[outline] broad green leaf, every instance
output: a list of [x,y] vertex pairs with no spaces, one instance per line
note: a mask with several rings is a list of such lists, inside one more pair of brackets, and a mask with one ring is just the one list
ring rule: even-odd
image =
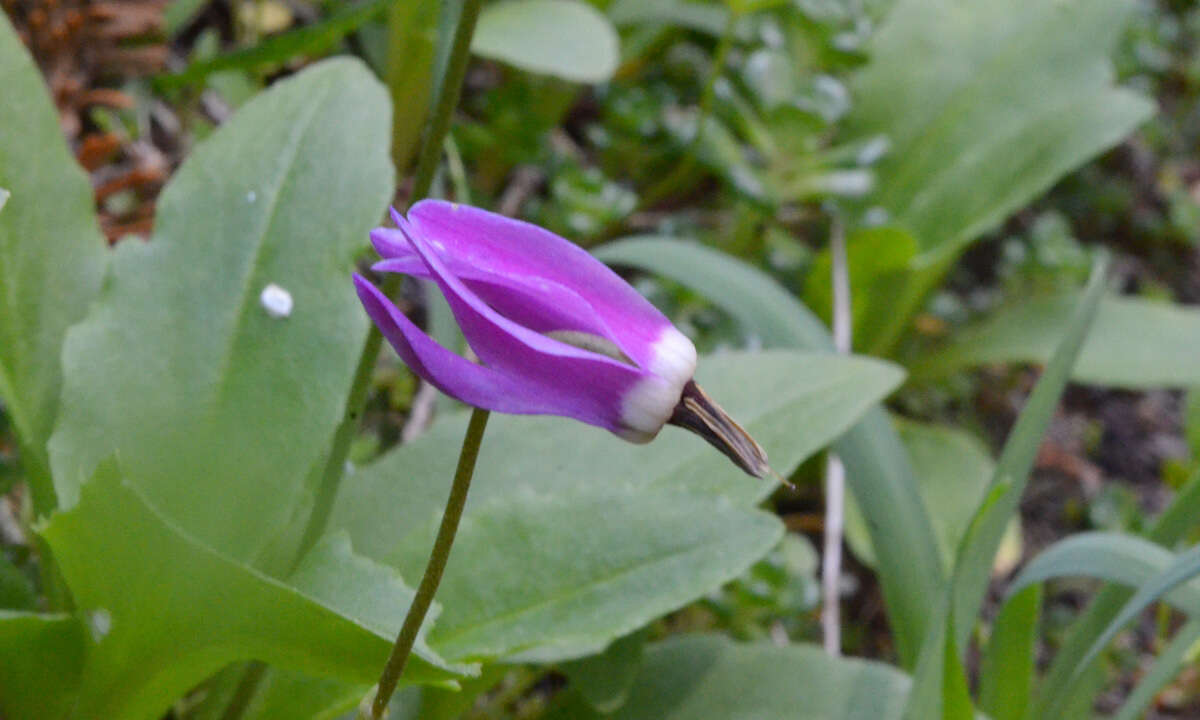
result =
[[1197,643],[1200,643],[1200,619],[1193,619],[1179,629],[1168,645],[1158,655],[1153,664],[1126,698],[1119,712],[1113,716],[1113,720],[1136,720],[1143,717],[1158,695],[1179,673],[1183,667],[1194,664]]
[[[429,641],[433,647],[449,658],[520,654],[542,660],[576,657],[598,651],[608,642],[732,579],[771,548],[781,531],[775,518],[750,509],[774,484],[748,478],[698,438],[671,427],[649,446],[632,445],[591,427],[558,418],[498,416],[490,421],[460,532],[438,596],[445,609]],[[787,352],[704,357],[697,380],[768,449],[777,470],[785,474],[840,433],[900,380],[894,369],[877,361]],[[356,547],[371,557],[396,563],[406,578],[423,567],[463,433],[463,417],[442,420],[428,434],[346,477],[330,526],[348,529]]]
[[1100,0],[1066,3],[1056,0],[899,0],[874,38],[868,65],[853,78],[851,89],[856,101],[846,121],[847,134],[856,137],[888,136],[891,153],[877,166],[877,187],[866,203],[880,206],[918,239],[925,263],[956,254],[966,244],[1044,191],[1058,178],[1119,141],[1153,113],[1153,105],[1140,95],[1114,87],[1109,59],[1132,4],[1124,0]]
[[1064,2],[1057,0],[899,0],[874,38],[869,63],[854,77],[850,87],[855,101],[844,125],[848,136],[860,138],[888,137],[891,151],[876,167],[876,186],[860,205],[879,208],[917,239],[919,252],[907,278],[859,347],[874,354],[891,355],[914,315],[968,244],[1046,190],[1060,177],[1121,140],[1153,112],[1153,105],[1140,95],[1114,87],[1109,58],[1132,4],[1129,0]]
[[[71,509],[58,511],[39,531],[50,546],[75,599],[78,620],[88,629],[86,661],[72,718],[118,720],[156,717],[183,693],[226,664],[254,658],[309,673],[364,683],[373,682],[387,657],[397,627],[385,628],[372,608],[403,607],[411,595],[395,578],[381,584],[375,564],[348,554],[348,545],[318,546],[339,561],[304,570],[298,579],[312,590],[309,595],[214,552],[158,512],[139,490],[121,479],[114,465],[104,462]],[[406,682],[450,682],[455,677],[438,658],[419,646]]]
[[[358,61],[332,60],[314,66],[260,94],[190,155],[159,198],[155,235],[148,244],[124,243],[117,249],[109,282],[88,318],[70,331],[64,349],[64,410],[50,445],[56,488],[68,506],[99,460],[116,451],[127,479],[175,523],[215,549],[239,560],[251,560],[280,528],[303,493],[306,475],[337,425],[366,330],[366,319],[348,281],[352,260],[389,200],[393,175],[386,152],[390,115],[385,90]],[[288,317],[272,317],[259,296],[272,283],[289,293],[295,305]]]
[[[936,535],[943,565],[947,569],[951,568],[955,551],[965,533],[972,513],[982,500],[994,472],[995,464],[983,443],[969,433],[954,428],[896,420],[895,425],[911,460],[924,504],[930,510],[929,517]],[[847,504],[846,523],[847,542],[860,560],[875,568],[876,563],[867,524],[856,504],[852,501]]]
[[993,624],[979,674],[979,700],[981,710],[993,720],[1023,720],[1031,704],[1032,684],[1035,677],[1038,633],[1038,620],[1042,601],[1041,586],[1033,586],[1011,596],[1002,607]]
[[[944,576],[930,516],[923,504],[909,458],[883,410],[872,409],[835,444],[846,467],[849,485],[870,529],[873,547],[880,558],[878,571],[901,664],[913,667],[933,609],[928,599],[941,591]],[[700,293],[740,322],[748,335],[768,347],[799,347],[822,352],[834,351],[828,330],[799,302],[764,273],[736,259],[698,245],[664,238],[631,238],[604,246],[596,254],[610,264],[631,265],[668,277]]]
[[[625,705],[610,717],[616,720],[708,720],[712,718],[788,718],[794,720],[895,720],[900,718],[910,683],[907,676],[886,664],[849,658],[832,658],[815,645],[739,644],[719,635],[679,635],[647,648],[643,664]],[[561,713],[556,717],[590,717]]]
[[[1012,583],[1010,594],[1050,579],[1067,576],[1080,576],[1097,578],[1136,588],[1143,587],[1167,571],[1178,558],[1170,551],[1148,540],[1130,535],[1102,532],[1089,532],[1067,537],[1043,551],[1026,565]],[[1191,615],[1200,615],[1200,582],[1182,585],[1163,600]]]
[[0,84],[5,99],[0,104],[0,258],[0,395],[18,436],[37,512],[47,512],[55,505],[45,446],[55,422],[62,380],[60,354],[65,331],[83,317],[99,289],[108,254],[94,214],[91,184],[68,151],[59,126],[59,118],[40,73],[4,15],[0,20]]
[[[1064,717],[1065,709],[1081,707],[1089,711],[1094,693],[1092,686],[1102,684],[1104,674],[1098,661],[1094,661],[1077,682],[1071,682],[1082,657],[1089,647],[1132,594],[1132,590],[1120,585],[1108,585],[1100,591],[1087,609],[1071,626],[1041,683],[1033,717],[1048,720]],[[1172,546],[1196,525],[1200,510],[1200,471],[1197,471],[1164,512],[1153,523],[1145,535],[1151,542],[1168,547]]]
[[0,716],[12,720],[54,720],[65,717],[74,699],[84,660],[85,644],[83,627],[74,617],[67,615],[48,615],[0,610]]
[[964,682],[960,656],[947,657],[946,648],[965,648],[988,586],[995,556],[1007,527],[1016,511],[1039,447],[1104,292],[1108,261],[1103,257],[1094,265],[1088,286],[1058,347],[1030,396],[1007,439],[986,495],[974,513],[956,554],[953,573],[927,634],[914,678],[912,697],[905,716],[910,720],[936,717],[960,711],[958,684]]
[[[466,510],[467,519],[475,507],[522,492],[548,497],[568,489],[593,487],[672,490],[725,497],[745,507],[757,502],[775,486],[773,481],[751,479],[695,435],[674,427],[666,427],[653,443],[633,445],[601,430],[562,418],[496,415],[489,422]],[[893,366],[875,360],[783,351],[731,353],[701,358],[696,381],[765,447],[775,470],[785,476],[808,456],[825,446],[901,379]],[[387,559],[413,527],[424,527],[444,505],[467,421],[466,412],[441,419],[427,434],[347,476],[330,520],[330,528],[347,528],[357,551],[377,559]]]
[[619,40],[615,30],[607,18],[589,4],[576,0],[504,0],[486,6],[480,14],[471,46],[473,53],[486,58],[501,61],[530,72],[553,75],[567,80],[586,83],[606,82],[616,70],[619,54]]
[[[1101,303],[1092,331],[1087,338],[1072,376],[1077,381],[1136,389],[1167,386],[1180,387],[1200,386],[1200,364],[1193,360],[1200,355],[1200,311],[1168,303],[1131,298],[1107,298]],[[948,344],[927,353],[912,370],[917,378],[943,375],[969,366],[1008,362],[1046,362],[1069,323],[1072,309],[1078,303],[1079,293],[1022,302],[994,313],[981,322],[956,332]]]
[[[476,504],[464,518],[438,596],[444,610],[428,640],[439,653],[452,658],[486,658],[512,656],[543,662],[575,658],[596,652],[613,640],[710,592],[745,571],[776,544],[784,530],[775,515],[739,507],[714,496],[604,486],[563,488],[549,496],[518,485],[484,505]],[[428,530],[413,532],[399,544],[395,560],[402,573],[410,576],[424,568],[437,523],[428,522]]]
[[[381,638],[394,639],[403,623],[414,594],[394,569],[355,554],[345,533],[335,533],[326,536],[303,558],[297,569],[288,576],[287,584]],[[429,628],[436,622],[441,606],[435,602],[426,616],[413,647],[413,652],[445,670],[461,673],[469,671],[465,666],[452,667],[440,661],[429,648],[426,639]],[[423,567],[411,576],[419,577]]]

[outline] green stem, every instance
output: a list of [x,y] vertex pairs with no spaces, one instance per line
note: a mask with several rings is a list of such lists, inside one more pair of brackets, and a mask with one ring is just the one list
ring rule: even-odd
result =
[[470,45],[481,6],[481,0],[465,0],[453,40],[451,55],[442,88],[438,96],[434,113],[428,126],[417,164],[412,199],[419,199],[428,194],[442,151],[443,141],[450,127],[454,110],[457,106],[470,55]]
[[454,479],[434,544],[425,571],[386,665],[378,682],[367,720],[378,720],[382,718],[388,703],[395,690],[423,621],[430,607],[444,571],[464,507],[489,414],[486,410],[475,408],[472,414],[463,443]]
[[[324,533],[338,493],[350,447],[368,396],[375,363],[382,345],[382,334],[372,323],[364,343],[348,395],[343,417],[336,430],[317,488],[314,504],[292,563],[293,570]],[[415,201],[428,194],[440,156],[440,152],[459,98],[470,54],[470,44],[482,0],[465,0],[452,44],[449,64],[438,94],[437,104],[426,128],[410,200]],[[226,709],[223,720],[236,720],[241,717],[256,693],[266,668],[260,663],[252,663],[243,677],[233,700]],[[389,274],[380,288],[387,297],[394,297],[400,288],[400,275]]]
[[[343,418],[335,433],[333,442],[322,473],[311,513],[299,546],[294,565],[309,551],[324,532],[339,490],[350,446],[358,427],[358,422],[365,405],[375,364],[384,338],[373,324],[365,341],[353,379]],[[451,47],[451,58],[433,115],[427,128],[418,162],[411,199],[420,199],[428,194],[440,155],[442,146],[458,101],[469,58],[470,42],[480,7],[480,0],[466,0]],[[380,288],[388,297],[394,297],[399,288],[400,275],[389,274]]]

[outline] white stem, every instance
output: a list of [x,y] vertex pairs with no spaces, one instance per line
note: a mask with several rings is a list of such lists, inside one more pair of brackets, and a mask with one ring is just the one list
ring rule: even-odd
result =
[[[823,542],[822,587],[823,608],[821,615],[824,647],[830,655],[840,655],[840,583],[844,521],[845,469],[839,458],[831,452],[827,457],[826,484],[826,510]],[[839,221],[835,219],[832,225],[830,239],[833,299],[832,318],[832,332],[836,352],[848,355],[851,345],[851,311],[850,290],[844,233]]]

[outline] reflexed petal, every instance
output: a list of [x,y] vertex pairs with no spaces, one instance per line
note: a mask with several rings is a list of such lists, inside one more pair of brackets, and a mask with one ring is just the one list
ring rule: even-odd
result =
[[353,278],[357,293],[368,314],[402,359],[414,372],[450,396],[471,405],[495,411],[521,414],[538,413],[548,411],[528,391],[512,379],[493,370],[474,364],[443,347],[418,328],[387,298],[365,278],[355,273]]
[[643,414],[637,418],[637,426],[630,427],[624,417],[624,402],[630,391],[649,380],[660,381],[635,367],[549,338],[504,317],[487,305],[448,270],[438,255],[418,232],[408,237],[441,288],[466,338],[481,360],[492,369],[538,387],[539,394],[546,403],[557,408],[553,413],[565,415],[639,439],[651,438],[670,415],[679,394],[647,420]]
[[[542,228],[475,208],[426,199],[409,209],[408,220],[419,235],[433,244],[440,257],[455,258],[455,263],[478,268],[494,275],[509,277],[540,277],[571,289],[585,297],[612,334],[610,338],[638,365],[646,369],[654,360],[653,345],[671,325],[665,316],[610,269],[581,248]],[[393,211],[393,216],[402,227],[403,218]]]
[[[567,330],[584,332],[604,337],[616,343],[616,339],[589,303],[573,290],[543,278],[501,276],[457,262],[453,259],[441,258],[448,270],[460,279],[488,305],[504,316],[539,333]],[[421,278],[433,278],[428,267],[416,254],[410,257],[384,260],[373,265],[372,269],[378,272],[393,272]]]

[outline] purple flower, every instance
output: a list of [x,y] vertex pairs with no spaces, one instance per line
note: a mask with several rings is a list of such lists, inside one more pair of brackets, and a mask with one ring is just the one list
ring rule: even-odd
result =
[[760,447],[695,385],[696,349],[668,319],[609,268],[572,243],[544,229],[469,206],[426,200],[411,207],[407,219],[392,211],[398,229],[378,228],[370,236],[382,258],[372,269],[434,280],[443,292],[478,363],[445,349],[417,327],[365,278],[355,274],[355,287],[367,312],[410,369],[445,393],[470,405],[501,413],[564,415],[608,430],[629,441],[649,442],[667,422],[693,430],[718,447],[747,472],[760,477],[770,470]]

